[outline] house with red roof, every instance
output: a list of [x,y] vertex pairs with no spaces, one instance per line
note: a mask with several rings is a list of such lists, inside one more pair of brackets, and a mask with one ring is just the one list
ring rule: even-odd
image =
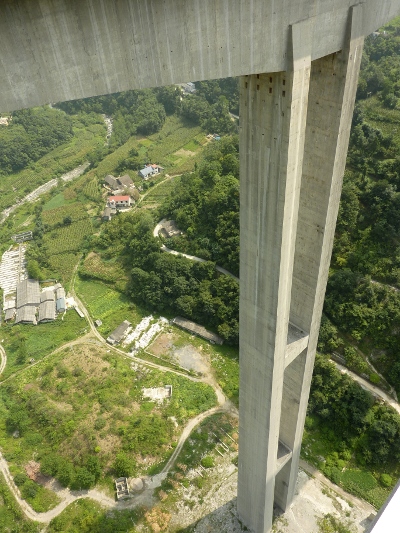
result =
[[111,208],[112,209],[121,209],[128,208],[131,206],[132,202],[131,197],[127,195],[128,196],[112,196],[108,197],[107,206]]

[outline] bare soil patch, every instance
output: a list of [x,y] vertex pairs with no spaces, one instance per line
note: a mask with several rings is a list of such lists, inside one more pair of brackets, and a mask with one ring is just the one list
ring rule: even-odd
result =
[[163,358],[188,370],[192,370],[201,374],[206,374],[210,372],[210,365],[207,357],[201,349],[190,344],[186,344],[183,346],[176,346],[174,343],[181,339],[175,333],[163,333],[156,338],[156,340],[147,348],[150,354]]
[[187,157],[189,156],[191,157],[196,155],[196,152],[195,152],[181,148],[181,149],[175,152],[174,155]]

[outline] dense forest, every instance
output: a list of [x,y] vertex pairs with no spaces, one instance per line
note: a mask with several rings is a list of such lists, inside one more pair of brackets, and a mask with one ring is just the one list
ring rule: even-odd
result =
[[112,117],[114,129],[110,149],[125,143],[131,135],[138,134],[149,135],[160,130],[164,123],[166,115],[176,113],[199,125],[207,132],[234,133],[235,127],[230,116],[230,111],[238,113],[238,95],[237,80],[232,78],[199,82],[196,94],[183,96],[181,90],[178,86],[171,86],[142,90],[133,90],[107,95],[60,103],[56,106],[69,114],[86,113],[102,113]]
[[21,170],[58,146],[71,138],[73,134],[71,119],[65,114],[47,107],[22,110],[14,112],[9,126],[0,128],[0,174],[6,175]]
[[[199,322],[217,331],[229,343],[238,344],[238,299],[239,289],[238,284],[234,279],[216,272],[214,262],[197,263],[182,257],[172,256],[161,251],[159,239],[153,236],[155,221],[149,213],[144,211],[138,211],[115,217],[105,228],[101,235],[92,239],[91,244],[104,258],[109,259],[119,253],[124,259],[124,263],[130,271],[130,282],[127,292],[135,302],[159,313],[179,314]],[[81,276],[85,276],[85,269],[80,269]]]
[[205,151],[203,160],[194,173],[182,177],[179,185],[171,196],[167,198],[159,211],[160,218],[171,218],[176,221],[180,229],[184,231],[184,237],[174,237],[168,240],[168,247],[213,261],[238,276],[239,264],[239,181],[238,140],[237,136],[229,136],[209,145]]
[[[400,94],[400,28],[396,25],[388,25],[385,30],[366,39],[351,135],[333,253],[324,309],[326,316],[322,324],[319,348],[327,352],[340,348],[356,370],[366,370],[360,357],[358,349],[371,359],[400,394],[400,294],[397,290],[400,286],[400,137],[397,128],[400,118],[398,106]],[[353,345],[357,350],[346,348],[347,344]]]

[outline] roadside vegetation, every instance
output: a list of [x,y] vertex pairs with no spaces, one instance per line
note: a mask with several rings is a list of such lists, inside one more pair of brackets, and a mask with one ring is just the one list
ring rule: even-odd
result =
[[382,506],[400,475],[400,415],[390,407],[374,399],[372,395],[346,375],[340,373],[330,361],[317,354],[313,378],[303,441],[302,456],[308,461],[318,467],[327,477],[347,491],[369,501],[377,510]]
[[[211,387],[168,372],[162,372],[139,365],[92,344],[82,343],[55,354],[7,382],[0,389],[0,445],[14,477],[22,487],[22,493],[35,499],[34,489],[43,490],[24,476],[24,467],[33,456],[38,463],[42,474],[56,477],[63,486],[68,486],[76,490],[88,488],[101,481],[112,492],[112,477],[141,475],[165,460],[173,450],[183,423],[216,404],[216,395]],[[164,387],[171,384],[173,393],[171,398],[161,403],[142,398],[142,388]],[[44,505],[44,493],[40,501]]]
[[26,518],[9,489],[2,474],[0,474],[0,497],[1,501],[0,514],[0,529],[5,532],[12,531],[9,526],[12,526],[14,531],[21,533],[40,533],[42,526]]

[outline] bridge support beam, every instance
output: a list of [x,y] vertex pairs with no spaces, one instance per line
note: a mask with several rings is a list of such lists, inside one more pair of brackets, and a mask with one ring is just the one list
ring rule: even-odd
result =
[[360,31],[361,6],[350,9],[348,31],[344,49],[340,52],[311,62],[310,45],[311,21],[296,24],[291,29],[292,41],[289,47],[289,69],[285,72],[246,76],[241,78],[240,123],[241,196],[240,217],[241,232],[240,269],[240,394],[238,512],[245,525],[257,533],[266,533],[271,529],[274,504],[285,511],[294,498],[301,442],[340,196],[363,43]]

